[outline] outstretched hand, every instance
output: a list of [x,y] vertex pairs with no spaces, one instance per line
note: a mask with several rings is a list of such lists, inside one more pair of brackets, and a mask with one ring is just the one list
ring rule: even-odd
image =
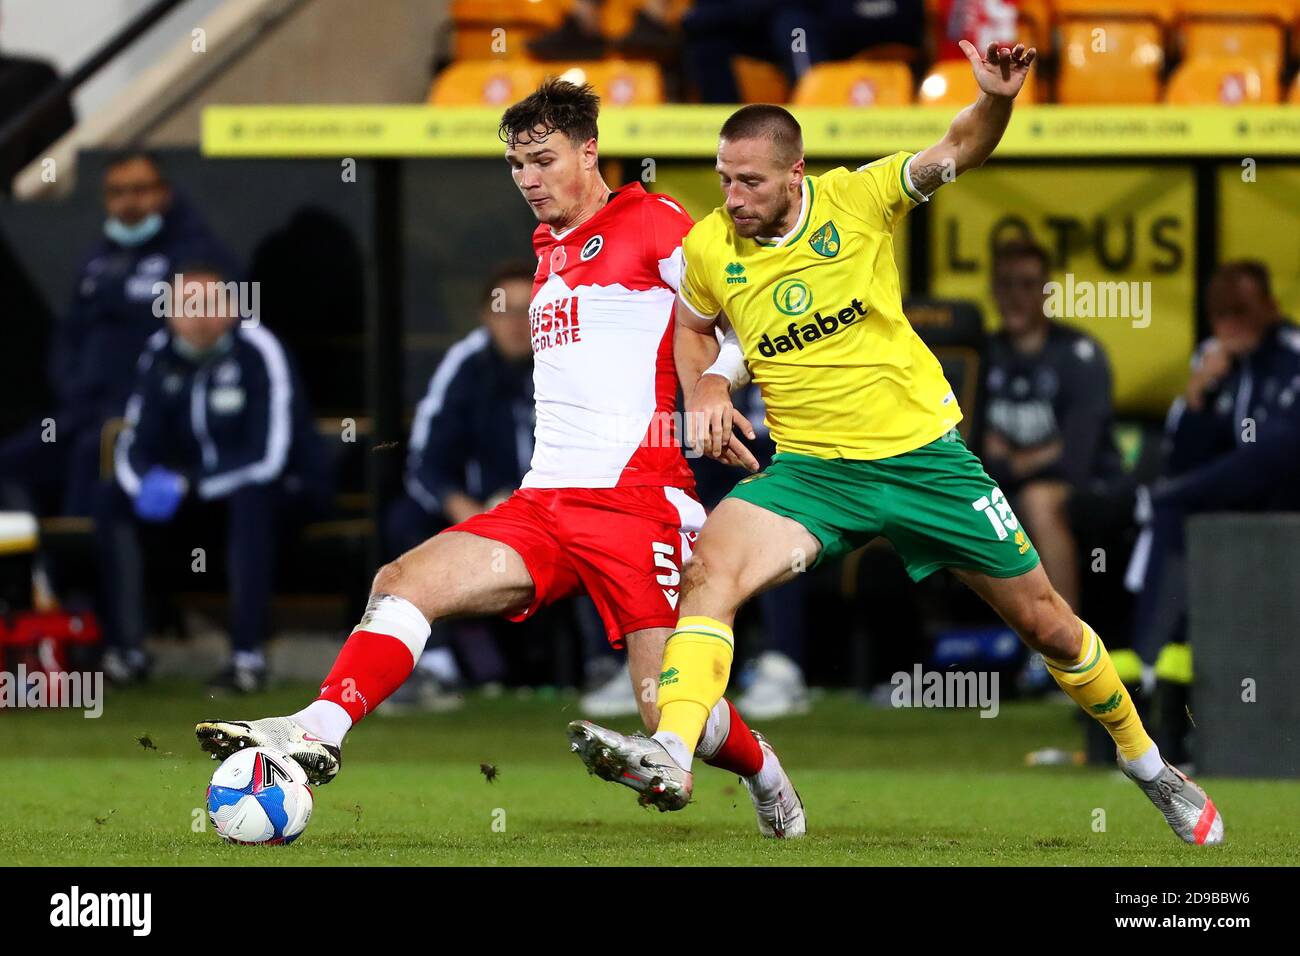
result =
[[701,378],[687,402],[687,444],[696,452],[727,464],[743,468],[751,473],[759,470],[759,464],[752,453],[733,431],[738,430],[746,437],[752,440],[756,437],[753,425],[732,404],[729,384],[725,378],[714,374],[706,374]]
[[1026,49],[1023,44],[1018,44],[1012,49],[993,43],[989,44],[985,56],[981,57],[974,45],[964,39],[959,41],[959,46],[971,64],[980,89],[991,96],[1015,97],[1024,85],[1030,67],[1036,56],[1036,50],[1032,48]]

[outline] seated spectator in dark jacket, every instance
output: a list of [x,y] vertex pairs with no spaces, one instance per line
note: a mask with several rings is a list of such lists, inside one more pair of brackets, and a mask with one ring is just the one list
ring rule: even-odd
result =
[[405,495],[391,506],[386,524],[388,551],[393,558],[448,526],[490,509],[517,489],[532,459],[534,425],[533,360],[528,309],[532,291],[534,264],[518,262],[499,269],[485,287],[480,316],[482,325],[450,348],[433,373],[425,395],[416,407],[406,468]]
[[1140,591],[1135,620],[1135,650],[1151,665],[1165,644],[1185,641],[1187,590],[1184,562],[1184,519],[1191,514],[1212,511],[1300,510],[1300,328],[1283,318],[1274,299],[1267,267],[1254,261],[1226,263],[1217,270],[1206,289],[1206,304],[1212,335],[1197,348],[1185,393],[1173,402],[1167,419],[1164,472],[1138,510],[1147,523],[1129,566],[1127,582],[1131,590]]
[[[103,496],[96,529],[105,588],[105,632],[110,651],[105,669],[116,680],[132,679],[144,668],[144,571],[139,535],[144,531],[154,538],[149,554],[195,571],[195,542],[212,549],[199,528],[224,534],[231,601],[233,658],[213,684],[214,689],[247,693],[265,685],[265,664],[262,649],[267,633],[276,541],[288,528],[325,512],[333,491],[329,461],[296,372],[277,338],[254,317],[241,317],[231,301],[208,296],[226,280],[219,267],[199,263],[184,266],[175,286],[166,328],[152,336],[139,360],[135,387],[127,403],[125,425],[115,447],[117,490]],[[179,526],[186,529],[185,537],[159,531]]]
[[[479,317],[482,325],[452,346],[438,365],[416,410],[409,442],[404,494],[390,505],[385,522],[385,551],[394,558],[445,528],[493,507],[517,489],[530,464],[534,441],[533,356],[528,312],[536,263],[517,262],[501,266],[485,285]],[[387,702],[382,712],[449,709],[460,702],[448,689],[461,681],[460,668],[450,646],[453,629],[476,629],[476,637],[455,643],[479,658],[469,662],[470,672],[501,678],[506,668],[486,627],[469,624],[436,625],[412,678]],[[516,649],[524,643],[513,637],[511,643]]]
[[995,248],[993,264],[993,292],[1002,318],[1002,329],[991,338],[987,355],[985,431],[981,455],[988,471],[1009,498],[1018,517],[1025,523],[1053,585],[1077,611],[1080,585],[1076,538],[1069,521],[1068,505],[1072,492],[1119,474],[1119,459],[1111,435],[1111,373],[1105,352],[1091,336],[1048,319],[1044,306],[1049,275],[1047,254],[1033,243],[1018,241]]
[[72,308],[56,329],[48,371],[58,407],[52,413],[53,430],[38,421],[0,443],[0,504],[35,510],[34,501],[47,490],[60,495],[64,514],[90,514],[99,472],[99,436],[105,420],[121,415],[132,386],[136,363],[147,339],[164,325],[158,308],[158,283],[170,284],[179,262],[194,260],[212,261],[238,279],[232,256],[184,202],[173,194],[156,160],[149,154],[133,150],[110,159],[104,174],[103,192],[106,215],[102,236],[79,270]]

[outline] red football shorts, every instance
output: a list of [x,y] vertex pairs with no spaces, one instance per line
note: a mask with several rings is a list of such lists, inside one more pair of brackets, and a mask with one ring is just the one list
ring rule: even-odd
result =
[[706,514],[692,490],[658,486],[582,489],[527,488],[518,490],[497,507],[444,530],[465,532],[501,542],[520,554],[534,582],[534,598],[524,611],[507,617],[520,622],[551,602],[585,591],[598,609],[612,646],[622,648],[624,635],[645,628],[676,626],[681,570]]

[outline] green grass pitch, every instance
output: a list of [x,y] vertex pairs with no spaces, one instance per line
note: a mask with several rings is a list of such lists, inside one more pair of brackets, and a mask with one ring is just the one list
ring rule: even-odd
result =
[[[210,716],[251,717],[290,712],[310,698],[310,687],[283,687],[248,700],[209,702],[195,685],[169,683],[113,693],[100,719],[85,720],[79,711],[0,711],[0,865],[584,865],[974,865],[1295,865],[1300,862],[1300,782],[1203,779],[1226,818],[1227,844],[1208,850],[1181,845],[1136,788],[1113,770],[1024,767],[1024,753],[1045,746],[1077,747],[1080,733],[1070,708],[1050,703],[1006,704],[996,719],[981,719],[975,711],[873,709],[843,694],[826,695],[811,715],[762,725],[781,753],[809,808],[810,836],[803,841],[765,841],[758,837],[746,794],[734,776],[700,765],[693,804],[674,815],[641,809],[631,791],[591,778],[567,749],[564,724],[578,715],[574,696],[476,697],[454,715],[370,718],[349,737],[342,774],[332,785],[317,789],[314,817],[305,835],[290,847],[228,847],[212,833],[202,809],[204,789],[215,764],[199,751],[191,733],[194,720]],[[1105,811],[1105,832],[1094,831],[1097,808]],[[493,783],[479,769],[484,762],[499,769]],[[635,721],[612,722],[630,731]]]

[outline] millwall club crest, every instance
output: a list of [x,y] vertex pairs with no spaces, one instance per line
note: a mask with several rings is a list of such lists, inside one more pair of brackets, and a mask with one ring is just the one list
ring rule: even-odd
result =
[[809,239],[809,243],[813,250],[823,257],[832,258],[838,253],[840,246],[840,238],[833,221],[828,221],[817,229]]
[[553,275],[559,273],[565,266],[567,259],[566,251],[564,245],[559,245],[552,251],[550,261],[550,271]]
[[603,236],[597,235],[592,237],[584,244],[580,253],[580,260],[585,262],[593,258],[600,252],[603,247]]

